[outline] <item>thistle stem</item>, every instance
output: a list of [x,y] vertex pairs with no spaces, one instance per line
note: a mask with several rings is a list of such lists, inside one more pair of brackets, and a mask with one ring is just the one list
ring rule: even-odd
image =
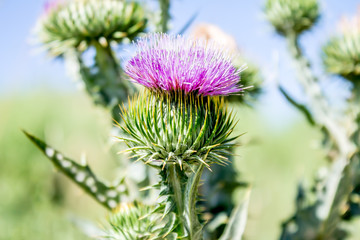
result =
[[94,40],[92,43],[96,51],[93,66],[85,66],[83,59],[83,54],[78,52],[74,53],[75,57],[75,61],[78,65],[81,80],[85,83],[86,89],[88,93],[96,104],[99,104],[111,110],[112,118],[119,122],[120,120],[119,104],[127,101],[129,95],[132,95],[136,90],[129,80],[124,79],[123,73],[120,64],[115,56],[113,51],[109,45],[104,43],[102,44]]
[[[177,164],[170,164],[160,173],[162,176],[162,183],[165,189],[168,189],[168,195],[165,205],[170,207],[177,214],[179,223],[180,232],[184,235],[186,240],[202,240],[203,238],[202,227],[199,221],[196,205],[198,194],[198,189],[201,176],[204,168],[203,163],[195,168],[193,172],[186,172],[180,168]],[[168,214],[166,206],[164,214]]]
[[168,30],[168,22],[170,18],[170,0],[159,0],[159,3],[161,11],[161,17],[160,24],[159,28],[161,32],[166,33]]
[[343,199],[347,197],[351,190],[348,183],[352,181],[347,180],[350,175],[348,169],[349,164],[356,151],[356,147],[349,136],[349,132],[341,119],[333,114],[333,110],[322,92],[317,79],[311,69],[309,61],[304,57],[299,45],[297,34],[289,34],[287,37],[288,46],[294,60],[294,64],[298,75],[298,79],[306,94],[310,103],[312,116],[316,124],[325,131],[327,140],[331,143],[331,151],[336,154],[329,155],[332,161],[328,178],[325,184],[325,191],[317,203],[316,210],[317,217],[322,222],[321,226],[318,230],[317,236],[329,236],[333,233],[334,227],[340,219],[339,209],[343,203]]
[[125,79],[119,62],[114,53],[109,44],[103,45],[98,42],[99,41],[94,41],[93,44],[96,50],[95,65],[98,69],[98,75],[96,84],[100,91],[104,104],[112,110],[113,118],[118,119],[119,117],[119,109],[118,104],[122,102],[127,101],[128,96],[133,94],[135,91],[135,89],[131,82]]
[[183,196],[183,185],[180,181],[187,181],[187,178],[182,172],[177,165],[171,165],[167,168],[168,174],[168,181],[173,193],[173,200],[175,203],[176,208],[179,216],[182,216],[184,211]]

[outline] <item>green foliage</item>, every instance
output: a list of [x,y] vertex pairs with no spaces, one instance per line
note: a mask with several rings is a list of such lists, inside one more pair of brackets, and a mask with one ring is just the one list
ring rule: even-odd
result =
[[250,190],[248,189],[245,194],[244,198],[242,200],[238,202],[237,206],[233,212],[225,229],[224,233],[221,237],[220,240],[241,240],[243,236],[244,233],[247,220],[249,202],[250,200]]
[[[113,163],[109,161],[109,156],[99,148],[99,138],[107,125],[99,121],[99,116],[105,117],[100,112],[94,113],[84,97],[68,95],[60,95],[47,89],[40,92],[34,92],[25,94],[9,96],[2,96],[0,100],[0,111],[4,113],[0,120],[0,160],[1,164],[0,171],[0,239],[13,240],[46,240],[50,239],[57,240],[83,240],[88,239],[71,221],[72,214],[90,218],[104,214],[105,210],[89,197],[76,188],[64,177],[52,170],[51,165],[42,154],[21,132],[21,128],[31,129],[38,135],[66,149],[71,154],[76,154],[86,146],[90,149],[89,153],[91,157],[89,159],[95,167],[97,173],[107,172],[108,176],[113,176]],[[93,162],[93,158],[103,160],[107,164],[101,164],[97,161]],[[67,136],[66,141],[63,141],[63,134]],[[31,110],[28,106],[34,106]],[[81,200],[81,205],[77,202]]]
[[108,186],[102,182],[97,179],[97,178],[88,165],[81,165],[70,159],[66,157],[61,153],[51,147],[41,140],[24,131],[26,135],[46,156],[54,165],[55,167],[68,177],[76,184],[80,187],[102,205],[107,208],[110,209],[116,208],[119,203],[121,199],[121,195],[126,195],[126,189],[122,183],[119,184],[119,186]]
[[316,23],[319,18],[320,14],[319,10],[318,0],[268,0],[265,7],[265,11],[267,18],[275,28],[278,33],[282,35],[296,34],[297,35],[301,34],[304,31],[309,29]]
[[355,32],[353,33],[349,33],[338,36],[332,37],[328,42],[323,48],[323,61],[327,71],[330,73],[339,75],[351,81],[360,81],[360,32]]
[[[322,147],[328,152],[328,157],[331,163],[327,169],[327,175],[315,183],[312,189],[307,189],[299,185],[296,201],[296,211],[283,225],[282,233],[280,239],[284,240],[317,239],[339,240],[346,239],[350,233],[343,227],[343,220],[344,209],[349,209],[350,200],[348,195],[352,196],[358,165],[358,141],[353,137],[358,135],[359,130],[358,125],[359,114],[358,103],[358,90],[354,86],[351,98],[347,102],[346,113],[335,110],[330,103],[311,67],[311,63],[304,55],[299,43],[299,34],[313,25],[317,18],[318,7],[315,7],[316,1],[294,1],[291,7],[294,11],[302,4],[310,4],[306,10],[308,14],[312,13],[308,27],[299,25],[281,29],[276,24],[282,24],[287,27],[287,21],[282,18],[283,23],[276,23],[270,16],[269,19],[280,34],[285,36],[297,71],[297,78],[305,93],[309,103],[305,105],[299,103],[288,94],[285,89],[280,86],[280,91],[290,103],[303,113],[311,124],[318,127],[324,135]],[[324,49],[324,61],[329,71],[341,75],[344,67],[357,62],[350,57],[355,43],[346,40],[341,43],[337,39],[333,38]],[[357,215],[350,210],[349,217]],[[348,72],[342,75],[351,78]],[[297,14],[291,14],[295,19]]]
[[62,55],[69,50],[75,49],[79,51],[84,51],[95,41],[100,42],[103,46],[107,46],[113,41],[120,42],[126,39],[132,39],[144,30],[146,26],[146,20],[141,6],[137,3],[117,0],[77,0],[79,1],[62,2],[47,11],[40,19],[36,28],[36,32],[39,40],[49,52],[56,56]]
[[110,46],[103,47],[99,42],[93,42],[96,52],[93,63],[89,66],[85,64],[84,54],[79,52],[73,52],[67,55],[67,59],[73,66],[77,66],[77,72],[78,76],[85,84],[85,88],[87,92],[91,97],[94,103],[102,106],[110,110],[111,115],[114,120],[120,121],[119,108],[119,104],[127,102],[129,95],[131,96],[136,90],[132,83],[124,75],[121,68],[120,63],[116,57],[114,52]]
[[[228,155],[229,163],[225,166],[215,165],[211,167],[211,171],[205,170],[203,176],[203,183],[200,188],[200,194],[204,199],[199,202],[199,206],[203,211],[202,218],[206,222],[205,229],[205,239],[211,240],[209,239],[217,240],[223,233],[225,224],[228,220],[235,206],[234,199],[233,199],[239,189],[246,186],[247,184],[239,181],[239,171],[234,165],[236,160],[238,160],[234,155]],[[232,149],[233,152],[236,149]]]
[[204,97],[191,94],[185,94],[178,92],[171,94],[159,94],[147,90],[133,99],[129,105],[128,109],[123,109],[122,117],[125,124],[119,125],[123,131],[123,135],[118,138],[123,141],[130,147],[127,151],[132,152],[134,159],[141,160],[150,165],[157,168],[164,168],[166,164],[174,163],[179,165],[182,169],[184,165],[191,168],[192,163],[203,163],[209,168],[211,163],[225,164],[227,160],[225,156],[230,154],[229,150],[233,145],[232,141],[237,137],[228,138],[235,126],[233,122],[232,114],[228,112],[222,97]]

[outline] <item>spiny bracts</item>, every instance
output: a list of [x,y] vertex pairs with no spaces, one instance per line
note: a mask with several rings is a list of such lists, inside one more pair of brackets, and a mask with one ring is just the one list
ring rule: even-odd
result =
[[104,45],[108,45],[113,41],[120,42],[127,38],[131,40],[146,29],[146,20],[144,16],[144,12],[140,5],[134,2],[130,3],[125,1],[113,0],[87,0],[65,1],[54,0],[45,5],[45,12],[39,20],[35,30],[38,40],[50,53],[56,56],[64,54],[68,50],[76,49],[82,51],[86,49],[90,45],[92,41],[97,41]]
[[154,92],[150,90],[145,90],[144,92],[135,97],[129,103],[128,109],[123,108],[122,114],[123,122],[120,127],[123,131],[122,136],[118,138],[122,140],[130,147],[126,150],[131,152],[135,160],[141,160],[150,165],[159,168],[164,168],[166,164],[179,164],[181,168],[185,167],[187,168],[194,164],[204,164],[209,168],[211,163],[225,164],[227,160],[225,156],[229,155],[229,149],[234,145],[233,141],[237,137],[230,137],[235,125],[233,120],[232,113],[229,113],[224,101],[223,97],[213,97],[198,95],[191,93],[185,93],[181,91],[170,92],[167,94]]
[[122,240],[133,240],[137,239],[146,240],[174,240],[177,238],[177,234],[171,231],[176,227],[176,220],[175,215],[171,213],[164,217],[160,214],[154,212],[155,208],[153,207],[135,202],[133,203],[121,203],[117,209],[110,215],[108,220],[112,229],[106,230],[107,235],[103,238],[115,240],[121,239]]
[[355,81],[358,83],[360,79],[360,14],[360,10],[355,18],[349,19],[347,18],[343,20],[340,26],[341,30],[339,34],[331,38],[328,42],[323,48],[323,61],[327,71],[331,73],[339,75],[351,81]]
[[265,7],[266,16],[271,23],[279,34],[286,36],[290,34],[300,34],[304,31],[310,29],[318,20],[320,16],[320,9],[319,4],[317,0],[268,0]]

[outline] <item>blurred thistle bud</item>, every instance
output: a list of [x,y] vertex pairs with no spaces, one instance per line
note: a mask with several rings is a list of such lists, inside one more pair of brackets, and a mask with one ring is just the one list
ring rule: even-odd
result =
[[233,145],[234,138],[228,138],[234,127],[232,115],[225,106],[223,96],[241,92],[242,88],[239,84],[239,70],[232,64],[232,59],[213,44],[189,39],[179,36],[171,36],[164,34],[152,34],[136,43],[138,48],[136,55],[128,62],[125,71],[133,81],[145,86],[147,90],[129,103],[128,110],[124,110],[122,115],[124,122],[121,126],[125,134],[121,139],[128,145],[135,158],[158,168],[163,168],[168,164],[177,164],[182,168],[195,164],[205,164],[208,168],[211,163],[224,164],[227,159],[223,156],[230,154],[227,150]]
[[309,29],[316,23],[319,18],[320,14],[319,9],[319,5],[317,0],[268,0],[265,6],[265,11],[267,18],[275,28],[278,33],[282,35],[287,36],[293,34],[299,35],[304,31]]
[[154,213],[155,208],[153,207],[141,204],[134,202],[136,203],[121,203],[119,207],[109,216],[109,222],[111,226],[111,230],[106,230],[107,234],[106,239],[140,239],[145,240],[176,239],[176,235],[171,232],[175,226],[175,214],[170,214],[162,218],[162,214]]
[[323,61],[327,71],[331,73],[339,75],[351,81],[355,81],[360,80],[360,13],[360,9],[357,17],[356,15],[353,19],[344,18],[341,22],[340,27],[340,34],[331,38],[328,42],[323,48]]
[[217,26],[212,24],[200,24],[196,26],[195,27],[190,35],[196,39],[202,39],[208,41],[214,41],[221,45],[226,46],[227,49],[231,52],[235,53],[238,51],[238,47],[236,41],[233,36],[230,35],[226,33],[221,29]]
[[[213,41],[221,45],[226,46],[226,48],[236,56],[233,60],[233,65],[240,69],[244,67],[244,63],[248,62],[243,56],[237,45],[236,41],[234,37],[226,33],[216,25],[208,24],[198,24],[193,30],[191,35],[197,39],[203,39],[207,41]],[[241,80],[241,84],[245,86],[250,86],[247,90],[247,95],[239,94],[227,96],[227,99],[231,102],[239,102],[249,104],[253,103],[259,96],[262,91],[261,86],[263,80],[258,68],[255,64],[248,63],[245,70],[241,72],[240,76]]]
[[85,51],[92,41],[96,41],[103,45],[108,45],[111,41],[120,42],[126,39],[133,40],[139,33],[143,32],[146,26],[146,21],[143,10],[139,4],[134,2],[130,3],[125,1],[115,0],[54,0],[45,4],[45,12],[38,21],[35,32],[39,40],[49,52],[56,56],[62,55],[70,49],[76,49],[80,51]]

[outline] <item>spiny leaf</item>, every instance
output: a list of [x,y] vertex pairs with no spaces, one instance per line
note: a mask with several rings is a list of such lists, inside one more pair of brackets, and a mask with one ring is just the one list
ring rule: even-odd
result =
[[229,222],[227,225],[223,234],[219,240],[241,240],[244,232],[247,220],[247,216],[248,208],[250,197],[250,189],[248,189],[245,194],[244,198],[239,202],[237,206],[233,211],[233,212],[230,217]]
[[126,194],[123,190],[119,191],[116,186],[109,186],[99,180],[92,171],[88,165],[81,165],[70,159],[64,156],[63,154],[51,147],[43,141],[25,131],[23,131],[26,136],[38,147],[53,164],[58,170],[68,177],[77,185],[81,188],[88,194],[94,198],[95,200],[108,209],[112,209],[116,208],[119,203],[121,194]]

